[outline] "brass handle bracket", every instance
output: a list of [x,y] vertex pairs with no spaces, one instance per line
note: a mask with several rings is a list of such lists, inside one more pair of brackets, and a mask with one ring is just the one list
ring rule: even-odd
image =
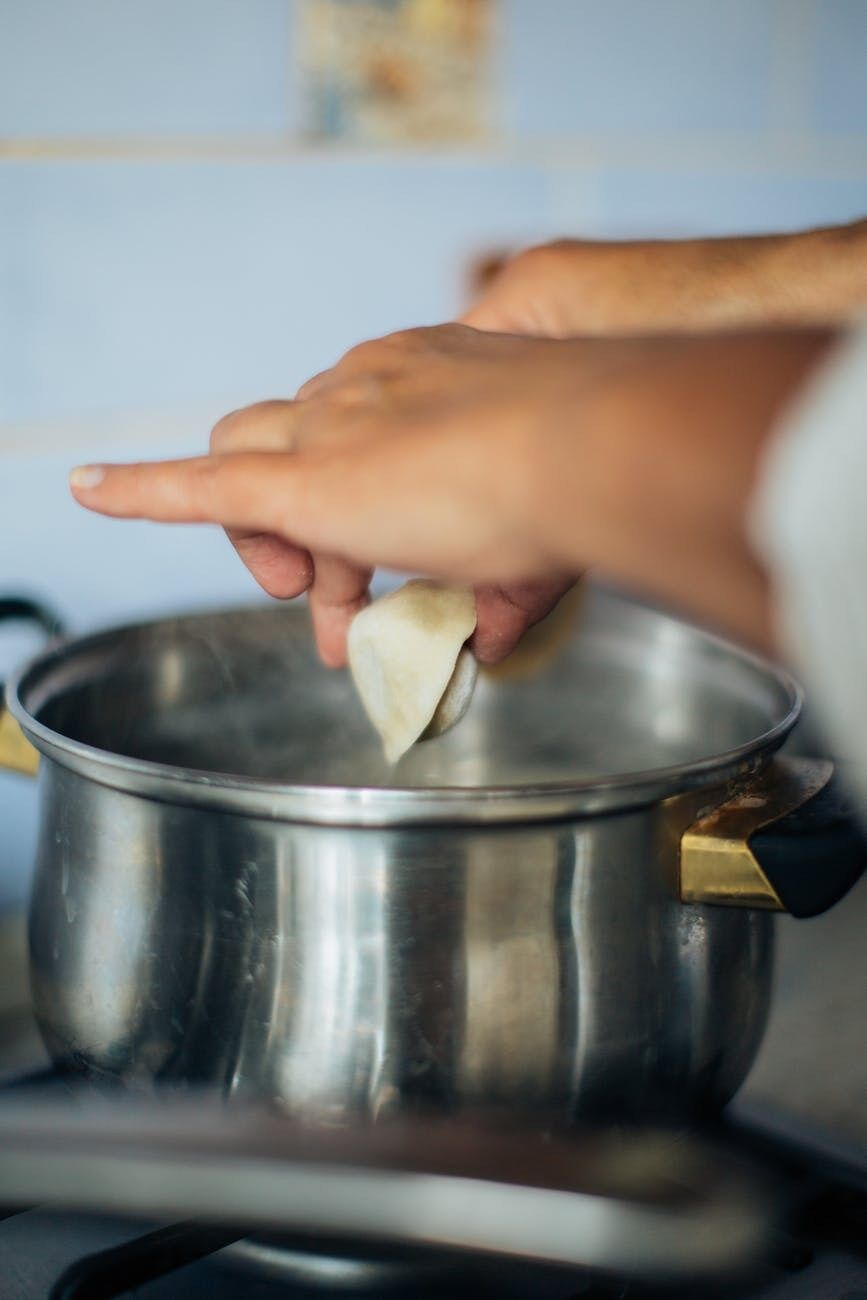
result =
[[787,910],[750,848],[749,841],[752,835],[798,809],[819,793],[829,782],[834,770],[830,761],[775,758],[767,767],[759,780],[692,824],[682,835],[680,849],[680,898],[686,903],[711,903],[779,911]]
[[38,771],[39,753],[27,740],[17,722],[8,711],[2,708],[2,697],[0,697],[0,769],[6,769],[34,777]]
[[[0,769],[6,769],[32,776],[36,775],[39,762],[38,752],[25,737],[18,723],[3,706],[3,685],[0,681]],[[0,598],[0,621],[24,622],[34,625],[50,640],[62,634],[61,621],[55,612],[47,606],[29,597],[14,594]]]

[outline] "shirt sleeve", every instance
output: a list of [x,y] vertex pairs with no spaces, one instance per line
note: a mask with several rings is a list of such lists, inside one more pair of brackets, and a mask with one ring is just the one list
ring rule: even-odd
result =
[[863,807],[867,810],[867,325],[858,328],[836,349],[773,436],[763,463],[751,513],[750,530],[756,550],[772,575],[778,633],[792,665],[804,683],[812,709],[835,753],[850,764],[850,775]]

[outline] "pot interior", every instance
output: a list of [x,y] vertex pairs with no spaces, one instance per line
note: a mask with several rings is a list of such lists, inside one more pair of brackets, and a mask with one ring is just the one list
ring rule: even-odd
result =
[[797,715],[800,694],[787,675],[681,622],[603,590],[589,587],[557,649],[532,675],[481,676],[468,714],[452,733],[414,747],[394,768],[387,764],[346,672],[325,670],[317,661],[305,607],[276,604],[174,619],[114,630],[62,646],[36,660],[17,685],[20,705],[32,717],[61,736],[124,757],[208,773],[290,785],[427,789],[507,787],[597,783],[657,772],[779,743]]

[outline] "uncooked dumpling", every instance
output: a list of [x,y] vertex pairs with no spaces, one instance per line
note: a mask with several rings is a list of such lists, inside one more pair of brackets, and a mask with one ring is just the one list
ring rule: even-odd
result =
[[387,760],[394,763],[419,739],[441,734],[459,721],[469,705],[477,674],[476,660],[464,644],[476,627],[475,600],[471,589],[442,586],[430,580],[415,579],[371,604],[354,618],[348,636],[349,664],[358,692],[370,718],[382,738]]

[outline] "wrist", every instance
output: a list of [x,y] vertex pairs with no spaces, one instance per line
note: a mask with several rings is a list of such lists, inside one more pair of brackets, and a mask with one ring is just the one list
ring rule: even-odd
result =
[[843,227],[822,228],[781,238],[769,261],[780,323],[809,324],[834,324],[843,322],[867,304],[867,220]]
[[613,350],[600,382],[578,388],[570,426],[558,428],[542,451],[545,510],[540,512],[545,548],[554,563],[572,572],[587,567],[767,649],[769,642],[767,581],[749,543],[748,513],[764,445],[783,413],[829,347],[831,336],[821,331],[593,344]]
[[867,220],[843,227],[829,227],[790,234],[701,241],[696,246],[699,260],[707,269],[706,319],[700,323],[714,327],[812,327],[839,324],[867,303]]

